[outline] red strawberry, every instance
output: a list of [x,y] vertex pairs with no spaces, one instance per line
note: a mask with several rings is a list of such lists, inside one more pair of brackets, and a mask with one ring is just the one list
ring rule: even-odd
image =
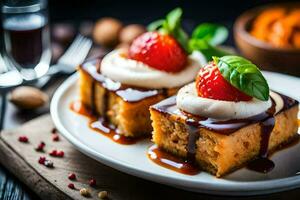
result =
[[169,72],[178,72],[184,68],[187,60],[187,56],[185,52],[180,45],[172,36],[160,34],[156,32],[146,32],[134,40],[129,50],[129,58],[140,61],[148,65],[153,68],[164,71]]
[[240,91],[229,83],[222,75],[217,66],[212,62],[200,69],[196,79],[196,86],[198,94],[198,96],[212,99],[228,101],[248,101],[252,99],[252,97],[247,95],[244,93]]

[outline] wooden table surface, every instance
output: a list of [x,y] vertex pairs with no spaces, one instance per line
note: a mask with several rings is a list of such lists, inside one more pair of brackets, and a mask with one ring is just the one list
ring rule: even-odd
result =
[[[15,177],[11,174],[4,168],[0,165],[0,199],[11,200],[28,200],[39,199],[28,187],[23,184]],[[49,112],[49,105],[42,108],[33,112],[21,112],[9,103],[7,109],[6,116],[4,124],[5,129],[11,129],[16,127],[27,121],[28,121],[36,117]],[[212,200],[235,199],[274,199],[278,200],[285,199],[299,199],[300,189],[299,189],[278,193],[270,195],[259,196],[249,197],[233,197],[217,196],[202,194],[190,194],[188,199],[208,199]],[[162,190],[152,192],[157,192],[157,199],[163,199],[159,197],[162,197],[165,199],[182,199],[183,194],[185,194],[188,192],[174,189],[174,195],[168,196],[164,195]],[[45,91],[51,96],[57,87],[65,78],[62,78],[58,80]],[[148,186],[152,184],[154,188],[158,188],[156,183],[149,182]],[[151,187],[144,189],[151,190]],[[130,194],[134,198],[134,194]]]
[[[0,199],[7,200],[33,200],[39,199],[27,186],[23,184],[15,177],[2,166],[0,164]],[[12,129],[17,127],[24,123],[41,115],[45,114],[49,112],[49,104],[40,109],[33,111],[26,111],[28,112],[21,111],[9,102],[8,101],[6,114],[4,122],[4,129]],[[51,83],[49,87],[45,90],[51,97],[55,90],[66,77],[61,77]]]

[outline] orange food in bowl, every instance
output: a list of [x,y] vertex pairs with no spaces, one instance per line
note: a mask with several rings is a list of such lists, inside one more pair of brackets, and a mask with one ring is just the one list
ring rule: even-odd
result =
[[291,47],[300,48],[300,8],[297,8],[290,10],[280,7],[274,7],[265,10],[258,15],[254,21],[252,27],[250,31],[251,35],[252,35],[258,39],[269,43],[277,47]]

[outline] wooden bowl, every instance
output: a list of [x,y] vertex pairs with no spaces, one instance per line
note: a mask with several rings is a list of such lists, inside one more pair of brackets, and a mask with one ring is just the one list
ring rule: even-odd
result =
[[298,76],[300,76],[300,48],[290,48],[292,47],[283,48],[275,47],[268,43],[260,40],[250,35],[249,31],[256,16],[262,12],[265,9],[276,6],[282,6],[288,8],[300,7],[300,3],[284,3],[280,4],[274,4],[258,7],[247,11],[238,17],[234,25],[234,37],[236,44],[242,55],[250,60],[261,68],[261,69],[283,73],[286,73]]

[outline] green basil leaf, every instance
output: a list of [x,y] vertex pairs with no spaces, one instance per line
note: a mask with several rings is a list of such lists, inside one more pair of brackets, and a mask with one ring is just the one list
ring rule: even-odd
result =
[[175,31],[181,24],[182,9],[180,8],[175,8],[175,9],[168,13],[166,17],[167,27],[168,25],[168,31],[171,33]]
[[151,23],[147,26],[147,30],[149,31],[153,31],[157,30],[162,27],[165,20],[164,19],[160,19],[158,20],[157,20]]
[[269,87],[264,77],[256,65],[255,65],[248,60],[244,58],[238,56],[228,55],[230,56],[217,57],[213,57],[213,59],[217,65],[223,77],[232,85],[241,91],[248,95],[264,101],[267,101],[269,98]]
[[228,35],[228,31],[226,27],[217,24],[207,23],[202,23],[195,28],[192,34],[192,38],[197,39],[201,39],[205,40],[211,44],[212,45],[218,45],[222,43],[227,39]]
[[212,59],[212,57],[215,56],[221,57],[227,55],[231,54],[230,53],[224,50],[219,49],[218,47],[215,47],[210,44],[205,40],[199,39],[190,39],[188,43],[188,47],[189,53],[192,53],[194,51],[200,51],[205,57],[207,61],[213,60]]

